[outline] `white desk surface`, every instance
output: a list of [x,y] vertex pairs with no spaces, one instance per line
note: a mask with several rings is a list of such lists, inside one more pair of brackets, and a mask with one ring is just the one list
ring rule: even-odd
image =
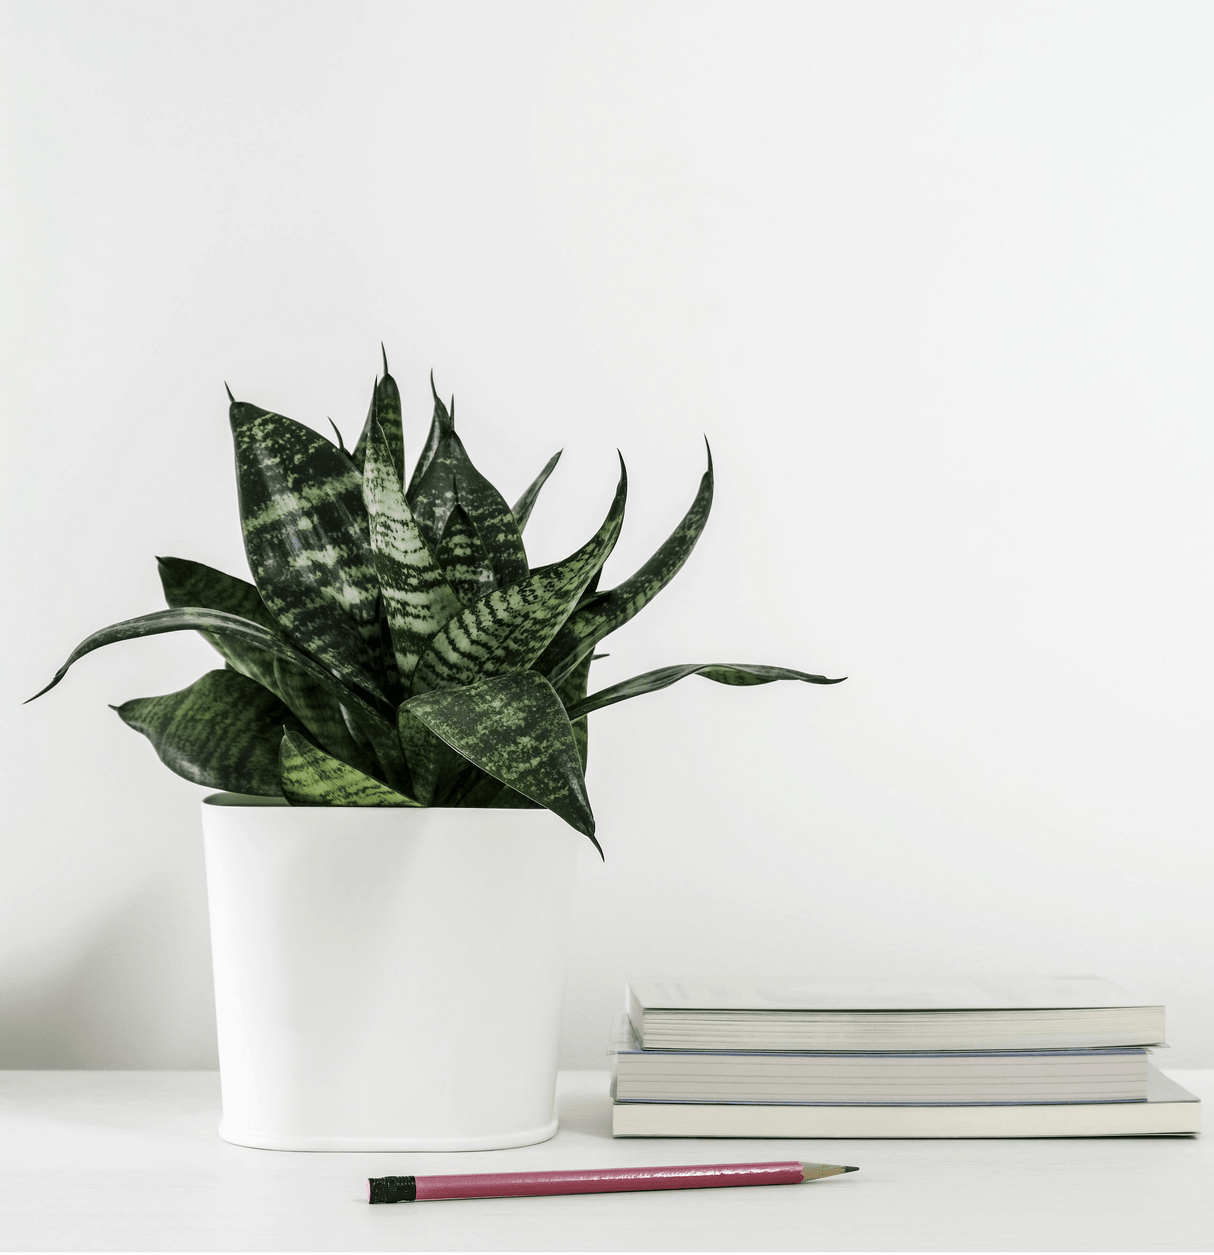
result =
[[[895,1141],[612,1139],[606,1073],[563,1073],[560,1090],[561,1132],[549,1143],[513,1150],[457,1154],[271,1152],[230,1145],[217,1138],[218,1079],[212,1072],[21,1072],[0,1072],[0,1250],[280,1250],[955,1251],[1189,1251],[1214,1249],[1214,1140],[1209,1137],[974,1141]],[[861,1172],[798,1186],[368,1206],[364,1179],[380,1175],[792,1159],[859,1164]],[[1214,1099],[1214,1071],[1172,1073],[1207,1102]]]

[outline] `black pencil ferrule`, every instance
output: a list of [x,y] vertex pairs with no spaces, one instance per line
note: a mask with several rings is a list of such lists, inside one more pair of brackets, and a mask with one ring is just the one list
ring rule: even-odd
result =
[[416,1200],[416,1180],[414,1175],[369,1178],[368,1202],[372,1204],[384,1204],[404,1201],[411,1202]]

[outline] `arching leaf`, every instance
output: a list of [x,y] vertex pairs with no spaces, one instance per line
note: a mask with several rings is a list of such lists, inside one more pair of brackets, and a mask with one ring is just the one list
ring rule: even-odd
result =
[[577,608],[538,661],[535,668],[556,683],[604,637],[624,624],[665,587],[683,566],[699,538],[710,512],[713,490],[712,459],[709,451],[708,465],[693,503],[681,522],[654,555],[632,576],[613,589],[595,594]]
[[[171,557],[157,558],[159,573],[166,601],[170,608],[202,607],[232,614],[260,625],[279,638],[283,634],[253,584],[198,562]],[[202,632],[203,636],[235,670],[276,692],[273,656],[243,641]]]
[[512,507],[520,534],[523,531],[534,507],[540,491],[555,468],[564,450],[559,450],[549,460],[541,471]]
[[261,649],[275,657],[286,659],[314,678],[340,701],[353,709],[368,728],[375,726],[393,735],[393,725],[377,710],[371,699],[356,692],[336,679],[322,667],[260,625],[231,614],[206,608],[188,607],[156,612],[111,625],[92,634],[79,644],[49,683],[29,700],[34,700],[56,686],[75,662],[97,649],[113,643],[176,631],[190,630],[203,631]]
[[589,713],[632,697],[663,689],[688,676],[697,674],[722,684],[740,686],[760,685],[782,680],[794,680],[808,683],[826,685],[840,683],[845,677],[833,679],[790,669],[754,664],[687,664],[664,667],[632,678],[601,690],[567,707],[571,720],[582,719]]
[[296,718],[276,696],[254,681],[234,671],[219,669],[210,671],[184,690],[162,696],[133,699],[114,708],[122,721],[148,738],[162,762],[178,775],[197,784],[239,793],[272,796],[279,795],[279,744],[284,726],[299,729]]

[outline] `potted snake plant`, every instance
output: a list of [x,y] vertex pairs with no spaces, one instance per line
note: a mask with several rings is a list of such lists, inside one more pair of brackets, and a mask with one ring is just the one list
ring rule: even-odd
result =
[[438,393],[427,439],[407,476],[400,396],[385,359],[354,449],[280,414],[229,397],[243,535],[252,583],[185,558],[158,559],[167,608],[104,628],[77,645],[44,693],[82,656],[112,642],[187,629],[202,633],[224,662],[178,693],[133,699],[114,708],[175,773],[218,792],[202,800],[224,1113],[220,1135],[239,1144],[280,1149],[349,1150],[488,1149],[536,1142],[555,1133],[553,1102],[566,943],[578,845],[587,838],[602,855],[584,777],[589,714],[696,674],[728,685],[837,681],[791,669],[745,664],[675,664],[590,693],[589,677],[598,644],[653,599],[686,562],[707,520],[713,493],[711,456],[693,503],[673,533],[635,574],[611,589],[599,588],[600,572],[622,528],[627,487],[625,467],[599,530],[561,562],[531,568],[522,537],[538,495],[561,455],[554,455],[512,506],[475,468]]

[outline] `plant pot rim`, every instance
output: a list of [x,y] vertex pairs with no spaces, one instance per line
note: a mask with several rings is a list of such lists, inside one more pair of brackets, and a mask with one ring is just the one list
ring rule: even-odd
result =
[[222,791],[206,795],[200,800],[204,806],[246,809],[274,808],[307,813],[342,811],[362,814],[379,813],[385,814],[450,813],[454,812],[468,814],[523,814],[540,813],[553,814],[547,808],[463,807],[422,806],[412,807],[320,806],[292,806],[284,797],[276,796],[256,795]]

